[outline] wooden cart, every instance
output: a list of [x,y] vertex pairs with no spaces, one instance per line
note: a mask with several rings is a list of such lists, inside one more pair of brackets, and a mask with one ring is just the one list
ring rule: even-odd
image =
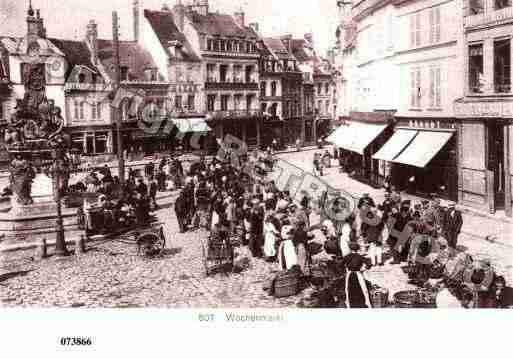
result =
[[217,272],[223,272],[226,274],[233,270],[234,258],[234,249],[229,239],[223,240],[214,240],[210,236],[206,244],[202,246],[202,258],[205,271],[207,276]]

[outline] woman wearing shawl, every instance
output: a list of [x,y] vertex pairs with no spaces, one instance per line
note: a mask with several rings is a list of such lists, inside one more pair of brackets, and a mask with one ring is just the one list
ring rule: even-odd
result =
[[264,256],[267,261],[273,261],[276,256],[276,238],[279,234],[279,233],[275,226],[273,222],[273,218],[272,214],[268,214],[265,220],[263,231],[264,229]]
[[282,270],[289,270],[293,267],[298,265],[298,259],[295,247],[293,241],[294,228],[290,225],[283,226],[281,234],[282,240],[278,249],[279,267]]
[[357,243],[351,242],[349,246],[351,253],[344,257],[343,261],[347,269],[345,285],[346,304],[347,308],[371,308],[370,297],[366,280],[362,272],[362,270],[365,264],[364,259],[358,252],[360,248]]

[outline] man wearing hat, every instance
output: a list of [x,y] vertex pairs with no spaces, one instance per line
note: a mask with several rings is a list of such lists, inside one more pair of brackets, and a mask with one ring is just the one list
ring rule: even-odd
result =
[[447,240],[450,247],[456,250],[457,246],[457,242],[463,223],[462,215],[460,211],[456,209],[456,205],[453,201],[448,204],[448,209],[445,215],[443,223],[443,228],[444,234]]
[[359,198],[358,207],[360,210],[363,204],[367,204],[370,207],[376,207],[375,204],[374,200],[371,198],[369,193],[364,193],[360,199]]
[[407,225],[412,219],[410,212],[411,201],[407,200],[401,204],[400,212],[395,214],[391,215],[389,219],[390,227],[390,233],[387,242],[392,250],[392,254],[394,259],[393,264],[399,264],[401,261],[402,254],[407,253],[405,248],[401,248],[401,254],[394,248],[403,234]]

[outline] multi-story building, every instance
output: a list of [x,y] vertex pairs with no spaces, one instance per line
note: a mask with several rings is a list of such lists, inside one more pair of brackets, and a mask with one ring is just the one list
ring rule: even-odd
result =
[[395,2],[395,53],[393,60],[398,72],[399,93],[397,97],[399,101],[396,114],[396,139],[400,136],[412,137],[411,143],[393,158],[392,175],[402,187],[414,187],[420,193],[435,193],[453,200],[457,199],[458,178],[457,161],[458,140],[457,127],[453,109],[453,102],[461,96],[461,74],[462,62],[460,36],[462,30],[461,5],[459,1],[420,0],[412,1]]
[[266,147],[272,143],[273,139],[277,139],[281,146],[294,144],[297,139],[301,139],[301,131],[303,118],[301,104],[302,74],[297,65],[297,61],[286,44],[290,45],[290,42],[285,42],[280,38],[263,38],[260,44],[261,55],[260,72],[260,94],[261,110],[265,114],[262,129],[262,144]]
[[512,78],[512,50],[511,35],[513,31],[513,9],[511,1],[493,0],[463,0],[463,11],[459,20],[463,22],[463,31],[460,38],[461,44],[460,49],[463,59],[460,76],[463,80],[462,85],[463,97],[454,104],[454,110],[460,122],[459,131],[459,172],[458,193],[459,201],[465,204],[493,212],[504,209],[508,216],[512,216],[512,179],[513,147],[511,138],[513,134],[513,126],[511,119],[513,115]]
[[311,35],[307,34],[306,39],[293,39],[289,36],[285,37],[285,40],[291,42],[291,49],[294,56],[297,60],[299,68],[303,75],[303,79],[301,88],[302,96],[301,94],[302,106],[303,121],[301,133],[302,142],[313,143],[317,142],[318,135],[317,135],[320,122],[315,110],[315,99],[314,76],[316,69],[316,63],[318,59],[312,44],[307,39],[311,39]]
[[[76,140],[75,136],[77,132],[83,133],[81,128],[87,128],[88,139],[74,144],[87,154],[103,153],[111,151],[111,133],[109,107],[105,96],[100,95],[96,98],[97,85],[104,90],[105,80],[93,60],[89,49],[85,41],[73,41],[51,38],[47,38],[43,19],[40,15],[39,10],[34,11],[30,5],[27,15],[27,35],[21,38],[7,37],[0,38],[3,47],[2,66],[5,71],[5,75],[12,91],[8,92],[8,97],[3,99],[3,118],[7,120],[15,111],[17,102],[24,98],[29,75],[28,69],[40,68],[39,77],[45,91],[44,95],[52,107],[58,107],[65,124],[65,130]],[[76,95],[75,91],[81,94]]]
[[349,149],[361,161],[353,161],[357,167],[362,167],[363,177],[369,177],[377,182],[389,175],[398,187],[425,194],[436,192],[441,196],[453,199],[457,198],[458,171],[456,158],[458,137],[452,103],[462,95],[458,71],[453,70],[461,67],[459,35],[461,31],[460,8],[456,1],[419,0],[415,1],[384,1],[368,0],[353,4],[339,1],[342,25],[339,29],[339,55],[343,68],[343,82],[339,85],[342,92],[339,114],[348,119],[349,128],[355,125],[353,133],[359,136],[349,144],[341,140],[341,147]]
[[337,89],[338,97],[337,116],[341,125],[329,139],[339,147],[341,156],[349,173],[364,181],[369,181],[374,185],[378,184],[387,176],[385,162],[373,159],[373,155],[392,136],[393,126],[393,114],[397,109],[397,71],[391,60],[394,53],[392,25],[391,16],[392,5],[390,1],[382,2],[362,1],[355,5],[350,2],[338,1],[340,21],[340,25],[337,31],[337,52],[335,60],[335,67],[340,73]]
[[314,81],[314,100],[316,111],[318,118],[318,131],[317,136],[320,138],[325,138],[329,133],[332,127],[332,123],[335,118],[336,110],[336,105],[334,101],[334,92],[336,89],[333,75],[334,69],[330,63],[325,59],[317,57],[314,66],[314,73],[313,77]]
[[[201,94],[197,97],[202,100],[198,112],[206,114],[207,121],[218,139],[230,134],[250,145],[260,144],[261,113],[259,99],[259,73],[258,68],[260,56],[257,46],[259,38],[256,32],[245,23],[245,15],[243,11],[239,11],[233,15],[215,13],[210,11],[208,0],[194,0],[192,5],[185,6],[179,3],[170,10],[157,13],[147,11],[145,17],[149,20],[151,31],[144,41],[154,39],[148,47],[156,46],[161,55],[155,59],[165,67],[170,64],[172,69],[177,62],[164,53],[176,51],[176,45],[188,55],[197,57],[197,62],[186,57],[182,63],[190,72],[199,74],[201,79],[194,78],[193,81],[201,82]],[[174,35],[169,34],[170,27]]]
[[[161,11],[144,10],[143,14],[139,14],[139,6],[137,1],[134,1],[134,36],[139,45],[150,53],[163,79],[167,85],[164,103],[158,102],[159,92],[153,85],[149,93],[156,96],[157,104],[163,118],[168,121],[173,121],[176,125],[168,139],[173,147],[180,142],[184,145],[185,149],[205,149],[215,142],[209,135],[210,129],[205,122],[204,69],[199,55],[184,34],[185,18],[177,18],[170,9],[164,6]],[[180,9],[179,14],[183,15],[184,8],[179,4]]]

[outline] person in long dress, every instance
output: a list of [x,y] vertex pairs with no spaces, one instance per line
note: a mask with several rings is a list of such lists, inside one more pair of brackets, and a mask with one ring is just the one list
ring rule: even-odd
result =
[[282,270],[289,270],[298,265],[298,259],[295,247],[293,241],[294,228],[290,225],[283,226],[281,234],[282,240],[278,249],[279,267]]
[[276,243],[277,237],[279,233],[274,224],[272,214],[268,214],[266,218],[264,225],[264,256],[267,261],[273,261],[276,256]]
[[351,253],[344,257],[343,261],[347,269],[345,285],[346,303],[347,308],[372,308],[367,282],[362,272],[365,264],[364,259],[358,252],[360,247],[357,243],[351,242],[349,246]]
[[339,238],[339,247],[342,257],[344,257],[350,254],[351,252],[349,246],[351,242],[351,235],[352,229],[350,224],[346,222],[343,226],[342,229],[341,234]]
[[314,235],[310,234],[306,229],[306,223],[303,221],[299,221],[297,224],[297,228],[294,234],[293,241],[295,246],[298,259],[298,264],[304,274],[308,275],[310,273],[311,255],[308,249],[309,241],[314,239]]

